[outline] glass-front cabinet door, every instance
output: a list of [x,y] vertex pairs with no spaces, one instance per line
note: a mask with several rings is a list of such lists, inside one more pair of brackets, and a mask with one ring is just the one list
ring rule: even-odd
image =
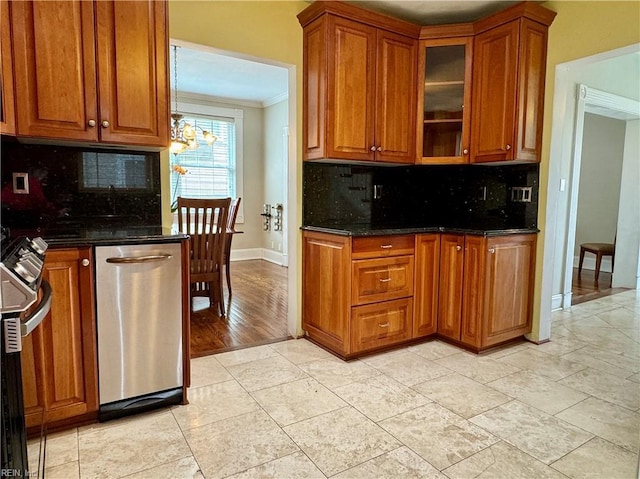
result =
[[418,135],[423,140],[418,142],[418,164],[438,164],[469,163],[469,157],[471,76],[472,39],[468,37],[442,39],[423,40],[420,61],[421,77],[419,97],[422,105],[418,112],[421,116]]

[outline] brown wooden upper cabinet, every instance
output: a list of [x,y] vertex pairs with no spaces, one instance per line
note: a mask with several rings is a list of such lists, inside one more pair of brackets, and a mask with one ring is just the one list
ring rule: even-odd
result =
[[164,148],[169,144],[169,110],[167,8],[165,1],[30,1],[12,2],[11,16],[14,56],[15,91],[18,136],[51,139],[65,142],[94,142]]
[[10,135],[15,135],[15,108],[14,97],[13,74],[13,62],[11,48],[10,22],[9,1],[3,0],[0,3],[0,58],[1,62],[0,79],[0,133]]
[[[472,76],[473,34],[472,25],[468,25],[440,27],[435,32],[433,27],[426,27],[422,30],[420,43],[418,105],[417,164],[456,164],[469,162]],[[457,35],[443,38],[446,34]]]
[[471,155],[471,163],[502,162],[539,162],[541,150],[547,39],[547,30],[555,16],[554,12],[535,4],[521,3],[475,24],[476,35],[474,41],[472,106]]
[[329,159],[399,163],[415,163],[415,135],[414,120],[416,104],[417,56],[417,39],[419,27],[388,17],[370,12],[343,3],[316,1],[297,16],[304,29],[303,144],[304,160]]

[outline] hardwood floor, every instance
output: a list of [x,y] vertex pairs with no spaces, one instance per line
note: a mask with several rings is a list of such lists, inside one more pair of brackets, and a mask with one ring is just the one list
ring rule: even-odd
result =
[[597,284],[595,281],[595,271],[591,270],[583,269],[580,277],[578,277],[578,268],[573,268],[572,291],[572,305],[578,304],[625,291],[628,288],[611,288],[611,273],[601,271]]
[[287,268],[261,260],[231,262],[232,297],[229,297],[225,282],[224,290],[227,313],[226,318],[222,319],[216,314],[215,308],[209,309],[209,302],[207,298],[194,298],[194,310],[191,316],[191,358],[288,339],[287,324]]

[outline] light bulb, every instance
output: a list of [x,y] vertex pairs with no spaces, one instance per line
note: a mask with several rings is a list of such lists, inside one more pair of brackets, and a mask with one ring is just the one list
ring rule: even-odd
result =
[[217,139],[217,137],[211,133],[207,131],[203,131],[203,136],[208,145],[212,145]]
[[183,135],[186,140],[194,140],[196,136],[196,131],[194,127],[187,123],[185,123],[183,130]]

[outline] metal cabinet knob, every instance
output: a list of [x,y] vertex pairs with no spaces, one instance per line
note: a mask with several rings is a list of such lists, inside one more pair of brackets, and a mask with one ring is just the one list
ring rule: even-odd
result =
[[505,148],[508,152],[511,148],[511,145],[507,144]]
[[104,128],[108,128],[110,124],[109,123],[107,120],[103,120],[101,123],[102,127]]
[[89,266],[90,262],[89,259],[85,259],[87,258],[83,259],[82,258],[81,264],[84,268],[85,267]]
[[456,251],[460,251],[462,250],[462,246],[458,245],[456,247]]
[[96,121],[94,119],[90,119],[88,122],[88,126],[91,127],[95,127],[96,125]]
[[377,149],[378,152],[381,152],[382,151],[382,147],[380,146],[378,146]]
[[376,150],[376,149],[375,145],[374,145],[370,147],[370,151],[375,152]]
[[465,155],[468,155],[469,153],[469,151],[466,147],[463,151],[464,156]]
[[489,253],[494,254],[495,252],[495,248],[490,248],[488,251]]

